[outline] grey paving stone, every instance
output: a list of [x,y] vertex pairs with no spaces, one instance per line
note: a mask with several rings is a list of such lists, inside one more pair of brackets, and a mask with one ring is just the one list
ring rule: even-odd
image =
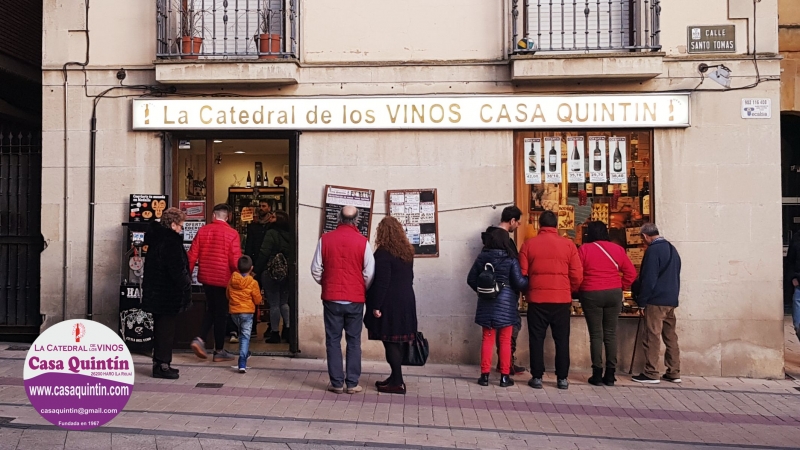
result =
[[150,435],[123,434],[118,433],[111,434],[112,446],[113,450],[157,450],[156,440],[156,436]]
[[66,441],[67,431],[63,430],[46,430],[26,429],[21,436],[17,445],[17,449],[22,450],[47,449],[63,449]]
[[112,433],[105,433],[81,431],[69,431],[67,435],[65,446],[64,445],[65,450],[99,450],[112,449]]

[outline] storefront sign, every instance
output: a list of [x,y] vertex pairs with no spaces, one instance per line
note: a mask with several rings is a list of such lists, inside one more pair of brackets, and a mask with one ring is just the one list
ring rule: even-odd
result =
[[117,334],[101,323],[88,320],[68,320],[56,324],[44,331],[36,340],[26,356],[23,374],[25,389],[32,406],[44,418],[54,425],[69,430],[87,430],[106,424],[121,412],[131,396],[134,382],[134,366],[129,350]]
[[178,99],[133,99],[133,130],[273,129],[296,130],[371,130],[394,129],[511,129],[617,127],[689,127],[689,94],[658,95],[552,96],[526,96],[384,97],[311,98],[303,97]]
[[771,118],[771,99],[767,98],[743,98],[741,105],[741,117],[744,119],[767,119]]
[[524,140],[525,174],[526,184],[542,184],[541,167],[541,138],[525,138]]
[[700,53],[735,53],[735,25],[722,25],[720,26],[691,26],[687,27],[687,49],[689,54]]

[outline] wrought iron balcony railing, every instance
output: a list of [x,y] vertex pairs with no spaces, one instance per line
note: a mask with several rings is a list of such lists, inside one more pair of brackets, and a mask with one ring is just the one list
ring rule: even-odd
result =
[[[514,53],[522,54],[536,52],[562,52],[575,53],[586,52],[657,51],[661,49],[660,40],[660,0],[512,0],[512,28]],[[522,37],[518,33],[520,21],[522,26]]]
[[295,58],[297,53],[297,0],[157,0],[157,58],[162,59],[174,58],[189,59]]

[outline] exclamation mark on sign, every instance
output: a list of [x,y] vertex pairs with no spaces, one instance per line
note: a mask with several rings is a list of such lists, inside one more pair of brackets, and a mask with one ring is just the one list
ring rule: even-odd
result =
[[669,107],[669,120],[670,122],[674,121],[674,109],[673,100],[670,100]]
[[149,104],[146,103],[145,106],[145,118],[144,122],[145,124],[149,124],[150,123],[149,114]]

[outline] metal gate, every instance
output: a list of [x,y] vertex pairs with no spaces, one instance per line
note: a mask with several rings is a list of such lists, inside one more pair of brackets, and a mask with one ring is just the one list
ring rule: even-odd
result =
[[41,132],[0,124],[0,339],[9,339],[13,334],[24,340],[24,335],[38,335],[41,322],[40,307],[40,254],[45,245],[41,230],[41,177],[42,171]]

